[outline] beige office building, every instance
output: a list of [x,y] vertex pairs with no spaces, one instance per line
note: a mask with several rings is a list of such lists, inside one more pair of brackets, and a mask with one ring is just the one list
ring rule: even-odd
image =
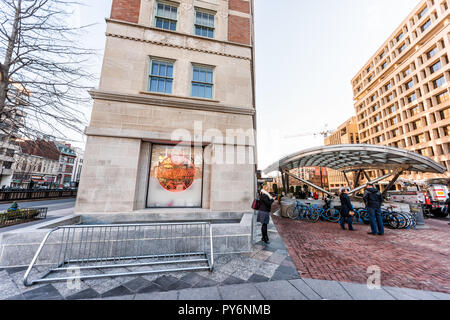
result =
[[[360,143],[365,144],[376,144],[403,148],[427,156],[450,169],[450,65],[449,61],[450,45],[450,2],[446,0],[422,0],[369,60],[352,80]],[[409,174],[404,177],[415,179],[424,179],[438,177],[434,174]],[[446,176],[450,176],[447,171]]]
[[193,218],[207,217],[210,212],[248,212],[255,194],[256,178],[254,134],[255,124],[253,10],[253,0],[113,0],[111,16],[107,21],[105,54],[99,87],[91,92],[94,102],[91,120],[86,130],[87,142],[76,207],[76,213],[143,213],[162,212],[176,215],[189,207]]
[[[359,144],[359,136],[357,126],[357,121],[355,115],[338,127],[335,131],[325,138],[324,142],[326,146],[332,145],[351,144]],[[343,173],[332,169],[328,169],[328,186],[330,191],[334,192],[338,192],[342,186],[348,186],[348,184]],[[349,178],[353,177],[350,173]]]

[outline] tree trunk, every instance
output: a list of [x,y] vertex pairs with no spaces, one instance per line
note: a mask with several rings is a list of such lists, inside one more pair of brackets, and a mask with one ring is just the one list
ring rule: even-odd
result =
[[0,70],[1,74],[0,83],[0,115],[2,114],[6,104],[9,81],[13,79],[9,79],[9,73],[11,65],[12,57],[13,52],[18,34],[19,25],[22,0],[18,0],[15,15],[14,21],[11,32],[11,35],[8,42],[8,46],[6,52],[4,64],[0,64]]

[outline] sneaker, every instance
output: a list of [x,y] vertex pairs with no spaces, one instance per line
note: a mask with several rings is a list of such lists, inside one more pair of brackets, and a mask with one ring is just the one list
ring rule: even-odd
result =
[[355,229],[349,229],[349,231],[358,231]]
[[378,233],[379,236],[384,236],[384,234]]

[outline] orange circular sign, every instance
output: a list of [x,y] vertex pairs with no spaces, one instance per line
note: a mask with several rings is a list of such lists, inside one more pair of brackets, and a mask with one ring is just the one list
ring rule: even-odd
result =
[[173,192],[183,192],[191,187],[195,179],[196,169],[191,159],[183,155],[173,155],[168,157],[167,157],[160,160],[158,165],[156,168],[156,176],[161,186],[168,191]]

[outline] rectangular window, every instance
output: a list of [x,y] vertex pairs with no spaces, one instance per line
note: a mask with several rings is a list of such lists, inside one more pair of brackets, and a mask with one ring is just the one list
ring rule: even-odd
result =
[[391,86],[391,85],[389,82],[386,86],[385,84],[385,89],[386,91],[390,90]]
[[382,65],[382,69],[385,69],[387,67],[388,63],[386,60]]
[[436,63],[430,67],[430,70],[431,74],[441,69],[442,66],[440,61]]
[[441,76],[441,77],[433,81],[433,85],[434,89],[436,89],[442,86],[446,83],[445,77],[443,76]]
[[406,88],[407,90],[413,87],[414,83],[413,80],[410,80],[410,81],[406,83]]
[[193,65],[193,69],[192,90],[192,96],[195,97],[207,98],[212,99],[213,95],[213,69],[208,67],[198,66]]
[[436,46],[435,48],[427,52],[427,55],[428,59],[432,58],[436,54],[438,50]]
[[155,17],[156,22],[155,23],[156,28],[160,28],[168,30],[176,31],[177,21],[177,12],[178,8],[177,7],[162,3],[157,3],[157,7]]
[[442,93],[436,96],[436,97],[438,104],[440,104],[444,102],[449,100],[450,97],[448,92],[446,91]]
[[403,52],[406,48],[406,44],[404,44],[399,48],[398,52],[399,50],[399,53]]
[[420,13],[419,11],[418,17],[419,19],[423,17],[428,11],[428,7],[425,7]]
[[214,38],[215,24],[215,16],[212,14],[207,13],[200,11],[196,11],[195,14],[195,35],[200,36],[212,38]]
[[403,77],[406,77],[411,73],[411,69],[410,68],[408,69],[403,72]]
[[417,106],[411,109],[411,115],[413,116],[419,113],[420,111],[420,110],[419,106]]
[[431,24],[431,20],[429,19],[428,18],[427,22],[420,27],[422,32],[424,32]]
[[417,98],[416,94],[414,92],[412,95],[408,96],[407,100],[408,102],[409,103],[410,103],[416,100]]
[[401,40],[404,34],[403,33],[403,32],[399,34],[396,38],[397,42]]
[[163,93],[168,94],[172,94],[173,74],[173,63],[171,62],[156,60],[151,60],[151,67],[149,79],[149,91],[152,92]]

